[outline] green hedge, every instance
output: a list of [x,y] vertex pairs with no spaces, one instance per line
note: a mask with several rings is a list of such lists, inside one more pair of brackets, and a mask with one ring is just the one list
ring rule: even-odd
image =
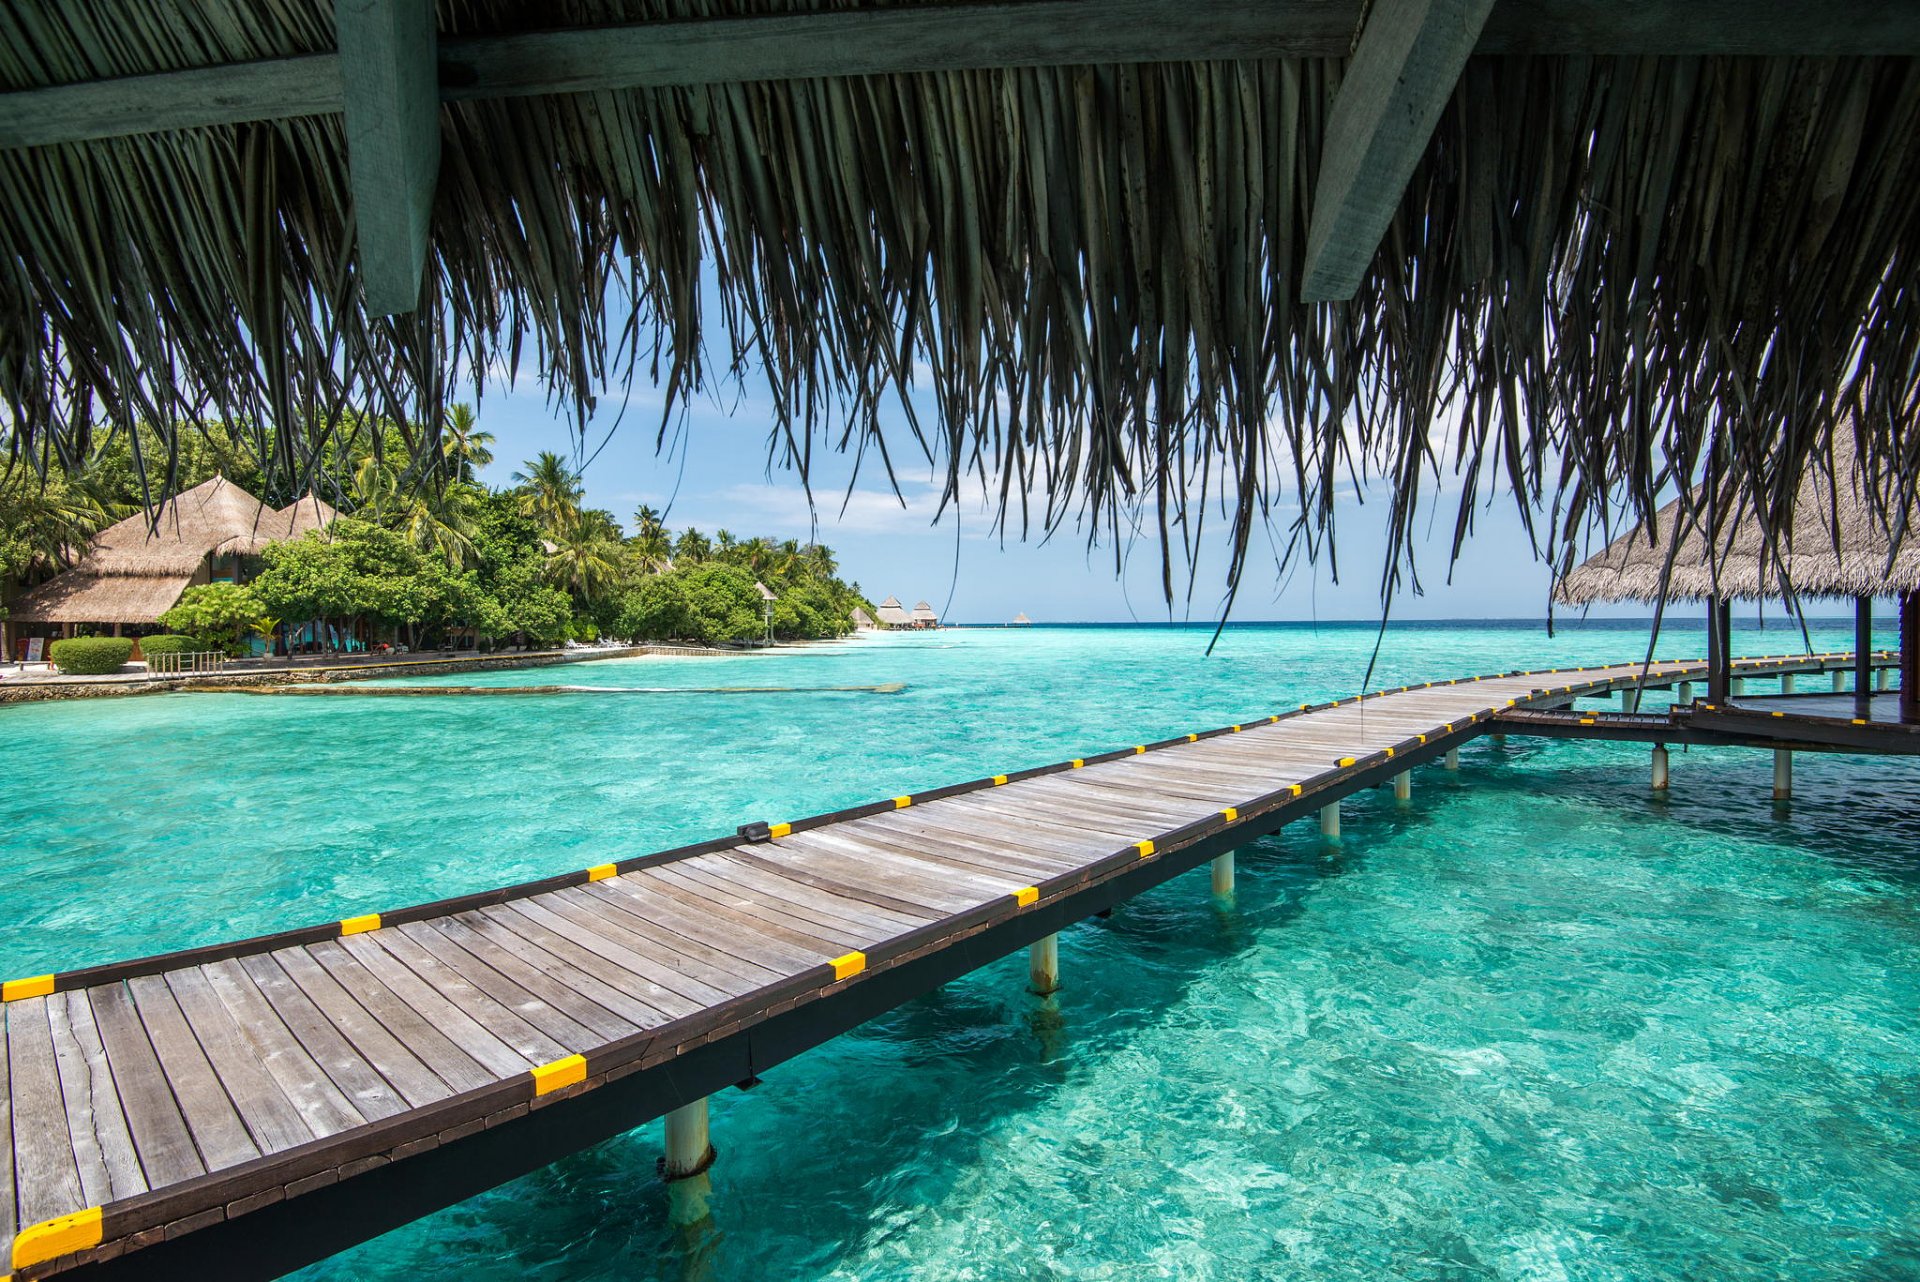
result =
[[50,647],[49,656],[62,673],[74,675],[96,675],[116,672],[131,659],[134,641],[127,638],[98,637],[55,640]]
[[140,639],[140,646],[144,656],[151,657],[156,655],[205,652],[219,648],[207,644],[201,638],[170,634],[160,634]]

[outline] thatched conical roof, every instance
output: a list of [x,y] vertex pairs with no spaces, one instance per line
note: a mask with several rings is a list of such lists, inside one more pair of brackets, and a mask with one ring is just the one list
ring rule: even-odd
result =
[[897,597],[890,595],[877,607],[877,619],[880,624],[891,627],[908,625],[913,622],[912,615],[902,606]]
[[1834,471],[1808,472],[1795,494],[1790,527],[1771,544],[1751,512],[1737,513],[1738,499],[1728,495],[1718,529],[1704,490],[1696,490],[1689,504],[1676,499],[1572,571],[1555,588],[1555,599],[1572,606],[1623,600],[1658,603],[1670,548],[1673,566],[1663,591],[1666,600],[1760,599],[1790,596],[1818,598],[1886,595],[1920,589],[1920,507],[1909,507],[1901,530],[1880,515],[1884,508],[1872,499],[1876,488],[1850,430],[1844,428],[1833,435]]
[[239,486],[218,475],[161,504],[151,521],[144,513],[130,517],[93,536],[86,553],[73,568],[28,591],[9,607],[12,617],[27,622],[152,623],[177,601],[209,556],[256,555],[267,545],[331,523],[338,513],[312,495],[276,512]]
[[[373,110],[343,66],[335,0],[11,0],[0,65],[0,392],[24,453],[81,456],[99,419],[169,433],[208,414],[249,425],[276,480],[336,459],[342,405],[413,423],[417,456],[436,455],[440,405],[471,371],[538,382],[585,421],[598,393],[657,367],[670,412],[731,371],[764,371],[782,460],[875,445],[907,385],[930,396],[950,500],[970,469],[997,478],[1009,525],[1127,530],[1137,515],[1180,547],[1190,498],[1225,477],[1236,561],[1266,518],[1301,521],[1287,547],[1321,547],[1350,467],[1377,470],[1393,488],[1388,546],[1405,548],[1444,416],[1462,426],[1444,463],[1512,482],[1549,551],[1573,546],[1610,492],[1644,519],[1674,476],[1694,478],[1716,423],[1729,433],[1704,459],[1708,484],[1732,483],[1771,522],[1839,411],[1860,408],[1867,450],[1907,494],[1920,466],[1889,428],[1920,358],[1920,93],[1912,5],[1767,2],[1739,23],[1673,0],[1598,19],[1581,4],[1501,3],[1437,96],[1433,127],[1379,201],[1386,224],[1350,302],[1305,301],[1306,268],[1341,95],[1392,83],[1347,73],[1387,6],[1347,0],[1192,5],[1176,0],[959,5],[911,0],[574,0],[562,6],[443,0],[425,57],[425,190],[356,181],[343,109]],[[401,222],[415,263],[412,312],[368,310],[360,240]]]

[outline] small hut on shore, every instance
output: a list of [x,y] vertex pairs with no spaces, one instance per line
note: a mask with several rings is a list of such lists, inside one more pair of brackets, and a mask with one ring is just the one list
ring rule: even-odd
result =
[[76,629],[99,629],[119,635],[127,628],[152,628],[188,587],[219,581],[245,581],[249,562],[268,546],[329,525],[338,515],[332,507],[311,494],[282,509],[272,509],[239,485],[217,476],[163,503],[153,520],[141,512],[96,534],[74,567],[27,591],[9,607],[9,618],[0,625],[0,653],[12,654],[14,636],[75,634]]
[[856,630],[874,630],[877,626],[876,622],[863,607],[856,606],[852,611],[851,620]]
[[[1892,526],[1879,515],[1850,430],[1834,433],[1831,470],[1809,467],[1794,500],[1791,525],[1771,547],[1759,523],[1743,513],[1721,520],[1715,537],[1705,495],[1697,492],[1688,510],[1676,499],[1566,575],[1555,587],[1555,600],[1574,607],[1614,601],[1708,603],[1709,700],[1726,700],[1730,678],[1730,602],[1734,600],[1853,598],[1855,605],[1858,698],[1865,701],[1869,684],[1865,656],[1871,647],[1871,603],[1875,596],[1897,596],[1901,605],[1901,719],[1920,720],[1920,511],[1908,512]],[[1730,496],[1725,506],[1738,509]]]

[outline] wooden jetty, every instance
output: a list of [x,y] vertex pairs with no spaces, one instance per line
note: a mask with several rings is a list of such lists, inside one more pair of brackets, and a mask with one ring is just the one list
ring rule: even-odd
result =
[[[1448,680],[1269,714],[1257,720],[807,818],[747,825],[734,835],[505,889],[233,943],[6,982],[0,1225],[16,1277],[266,1278],[331,1253],[660,1115],[668,1115],[669,1176],[694,1174],[708,1163],[705,1099],[950,979],[1030,945],[1037,982],[1052,983],[1055,932],[1211,859],[1217,888],[1231,885],[1231,850],[1313,812],[1334,832],[1342,796],[1392,780],[1402,796],[1410,769],[1577,698],[1700,679],[1703,664],[1675,661]],[[1846,654],[1740,661],[1742,675],[1831,672],[1854,665]]]

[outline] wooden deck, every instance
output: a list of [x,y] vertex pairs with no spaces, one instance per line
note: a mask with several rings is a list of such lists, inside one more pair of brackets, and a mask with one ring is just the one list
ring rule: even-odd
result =
[[[7,982],[0,1133],[11,1137],[0,1171],[0,1239],[10,1239],[15,1276],[266,1277],[346,1246],[757,1073],[878,1013],[1325,805],[1459,746],[1508,709],[1552,705],[1634,684],[1639,664],[1450,681],[1274,713],[1252,722],[796,821],[746,826],[738,835],[480,895],[154,958]],[[1742,674],[1845,668],[1850,655],[1741,662]],[[1656,664],[1649,685],[1702,676],[1698,663]]]

